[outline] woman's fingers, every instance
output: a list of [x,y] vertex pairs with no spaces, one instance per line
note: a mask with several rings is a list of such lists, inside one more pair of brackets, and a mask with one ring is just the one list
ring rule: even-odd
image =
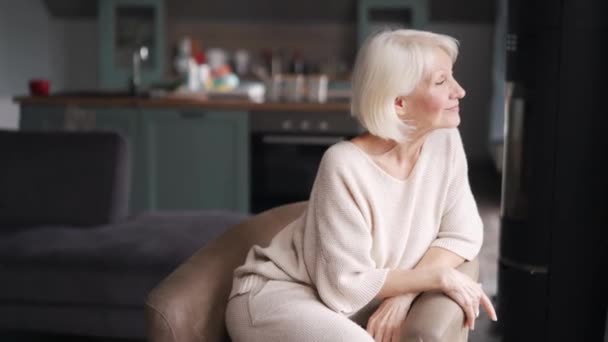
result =
[[376,316],[372,316],[369,321],[367,328],[368,333],[373,337],[375,342],[384,342],[383,339],[383,329],[377,317]]
[[477,316],[479,304],[479,289],[475,286],[467,288],[467,294],[468,298],[467,303],[470,309],[468,313],[469,319],[469,327],[473,330]]
[[469,328],[473,330],[474,329],[475,317],[475,313],[474,309],[473,304],[472,302],[469,302],[467,306],[466,312],[468,323]]
[[390,324],[385,328],[389,330],[385,332],[385,338],[386,342],[400,342],[400,330],[401,322],[403,318],[398,312],[392,311],[389,317]]
[[468,294],[468,293],[463,292],[458,295],[459,296],[453,297],[458,304],[459,304],[463,311],[464,315],[465,326],[471,328],[473,323],[474,318],[474,314],[472,306],[471,298]]
[[370,335],[370,336],[374,337],[375,331],[375,327],[374,329],[375,324],[374,323],[374,318],[372,315],[369,320],[367,326],[367,331]]
[[481,304],[484,308],[488,315],[493,321],[497,321],[497,316],[495,310],[491,301],[487,296],[486,294],[482,292],[482,297],[481,295],[480,302]]
[[384,333],[384,329],[381,328],[383,327],[377,327],[379,328],[375,330],[375,334],[374,338],[376,342],[384,342],[383,337]]
[[394,298],[385,301],[369,319],[366,329],[375,342],[400,342],[401,335],[400,332],[401,325],[407,311],[408,307],[402,306],[403,302],[398,300],[400,298]]
[[479,311],[480,299],[481,294],[483,294],[483,291],[479,290],[478,291],[473,297],[473,301],[472,305],[473,307],[475,320],[479,315]]
[[475,282],[466,275],[456,270],[452,269],[445,272],[444,283],[444,292],[455,300],[462,308],[465,315],[465,325],[474,330],[476,318],[480,315],[480,304],[492,320],[497,320],[496,313],[494,308],[490,300],[484,292],[480,284]]
[[468,308],[467,314],[468,320],[468,325],[471,330],[474,330],[476,318],[478,317],[479,309],[479,303],[481,292],[479,288],[474,284],[475,286],[467,289],[467,301],[466,301]]
[[400,327],[397,327],[393,329],[392,333],[392,337],[391,342],[400,342],[401,340],[401,331]]
[[477,298],[476,300],[474,300],[472,305],[474,317],[474,321],[475,320],[479,317],[479,308],[480,302]]

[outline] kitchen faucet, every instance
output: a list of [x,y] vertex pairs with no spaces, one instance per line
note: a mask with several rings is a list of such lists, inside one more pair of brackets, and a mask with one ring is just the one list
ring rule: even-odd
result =
[[132,59],[132,76],[130,80],[129,88],[131,95],[136,96],[140,95],[141,89],[142,84],[141,65],[143,61],[147,60],[149,53],[147,46],[140,46],[137,50],[133,52]]

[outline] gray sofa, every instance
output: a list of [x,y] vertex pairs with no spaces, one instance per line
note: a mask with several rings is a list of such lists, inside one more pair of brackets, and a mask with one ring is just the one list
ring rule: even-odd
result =
[[0,261],[0,333],[9,331],[131,338],[145,338],[144,303],[148,292],[194,252],[229,228],[245,219],[248,215],[226,211],[191,211],[149,212],[133,217],[128,217],[129,161],[128,142],[115,133],[93,132],[85,133],[0,131]]

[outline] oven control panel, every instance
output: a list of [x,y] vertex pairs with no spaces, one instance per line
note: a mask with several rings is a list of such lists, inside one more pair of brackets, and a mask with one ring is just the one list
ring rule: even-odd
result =
[[347,113],[309,113],[257,112],[252,112],[250,116],[250,123],[251,131],[255,133],[269,132],[280,133],[295,133],[300,134],[304,133],[313,134],[334,134],[357,135],[364,131],[355,118]]

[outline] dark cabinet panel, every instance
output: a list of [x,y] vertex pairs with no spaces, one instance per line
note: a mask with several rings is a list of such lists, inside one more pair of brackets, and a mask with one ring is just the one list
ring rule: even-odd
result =
[[[321,21],[356,22],[356,16],[357,0],[334,0],[330,1],[320,0],[298,1],[272,0],[237,0],[215,1],[183,0],[168,0],[167,4],[168,16],[175,19],[184,18],[190,18],[200,20],[260,20],[271,21],[275,20],[284,21]],[[445,22],[491,23],[495,20],[496,0],[468,0],[464,1],[442,0],[429,0],[430,16],[432,21]],[[96,1],[68,0],[43,0],[52,16],[69,18],[88,17],[96,17],[98,11]],[[542,11],[542,4],[537,9]]]

